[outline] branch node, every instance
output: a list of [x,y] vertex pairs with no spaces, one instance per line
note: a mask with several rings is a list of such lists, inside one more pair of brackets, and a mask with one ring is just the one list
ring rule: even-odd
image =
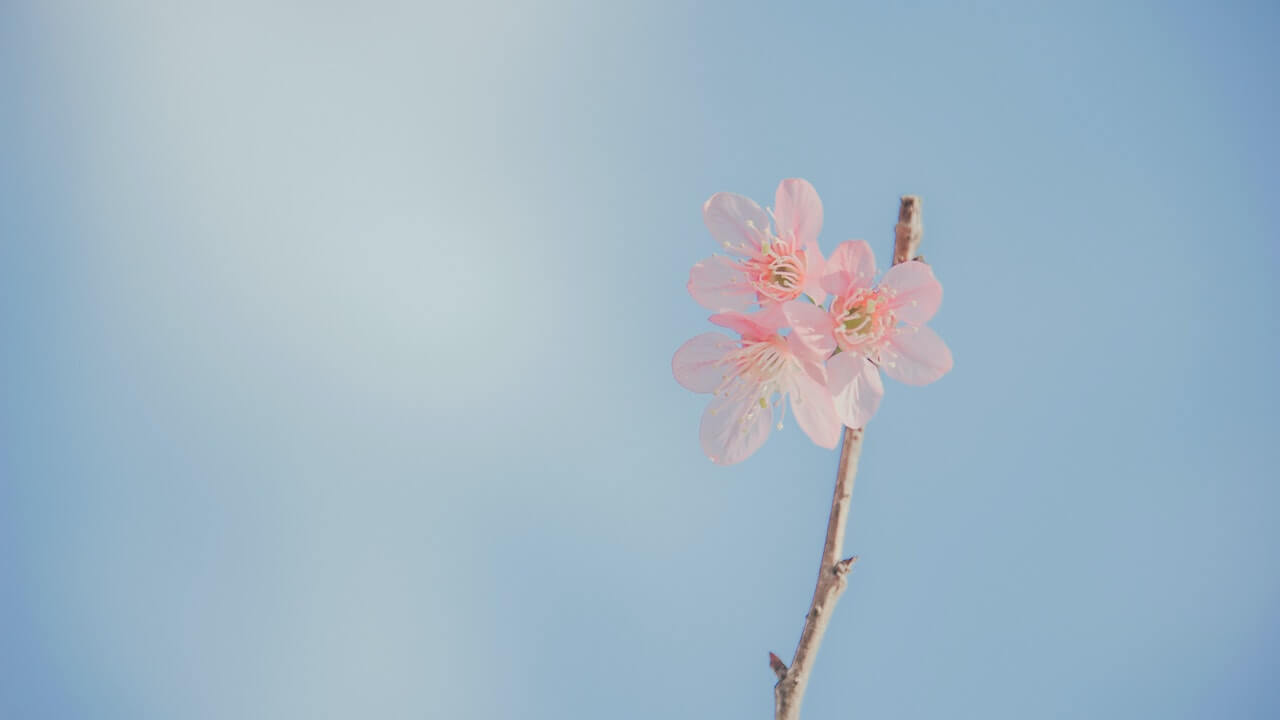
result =
[[836,563],[833,570],[836,576],[843,576],[848,574],[851,570],[853,565],[858,561],[859,557],[855,555]]
[[772,652],[769,653],[770,662],[770,666],[780,682],[782,680],[787,676],[788,669],[784,662],[777,655]]

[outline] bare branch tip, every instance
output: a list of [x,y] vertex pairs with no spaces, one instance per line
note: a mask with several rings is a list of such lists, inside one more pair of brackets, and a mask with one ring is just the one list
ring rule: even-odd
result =
[[902,195],[900,201],[899,222],[905,222],[917,215],[921,204],[921,200],[919,196],[913,195]]

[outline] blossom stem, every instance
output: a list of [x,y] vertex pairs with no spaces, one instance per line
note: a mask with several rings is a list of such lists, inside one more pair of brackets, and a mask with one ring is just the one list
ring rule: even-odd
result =
[[[771,652],[771,665],[779,678],[775,686],[775,720],[798,720],[803,698],[818,650],[835,606],[847,586],[847,576],[857,556],[841,559],[852,493],[865,429],[845,427],[829,519],[816,586],[791,666],[786,668]],[[915,256],[921,239],[920,200],[917,196],[902,196],[898,223],[895,230],[894,264],[907,261]]]

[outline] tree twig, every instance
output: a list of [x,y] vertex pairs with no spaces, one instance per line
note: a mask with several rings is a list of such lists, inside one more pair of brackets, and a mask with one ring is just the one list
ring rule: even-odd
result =
[[917,196],[906,195],[900,199],[899,220],[895,228],[895,241],[893,261],[895,265],[916,257],[923,232],[923,227],[921,217],[921,199]]
[[[770,665],[779,679],[775,686],[775,720],[798,720],[802,701],[817,653],[835,605],[847,586],[847,576],[857,556],[841,559],[850,503],[865,429],[845,427],[826,536],[815,590],[791,666],[787,668],[775,654],[770,653]],[[916,257],[923,230],[921,219],[921,202],[918,196],[903,196],[900,203],[899,220],[896,226],[893,265]]]

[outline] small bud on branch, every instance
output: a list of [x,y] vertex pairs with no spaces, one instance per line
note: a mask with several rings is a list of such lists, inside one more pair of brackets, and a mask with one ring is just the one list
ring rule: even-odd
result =
[[787,673],[787,667],[783,661],[777,655],[772,652],[769,653],[770,662],[770,666],[777,677],[779,681],[785,678]]

